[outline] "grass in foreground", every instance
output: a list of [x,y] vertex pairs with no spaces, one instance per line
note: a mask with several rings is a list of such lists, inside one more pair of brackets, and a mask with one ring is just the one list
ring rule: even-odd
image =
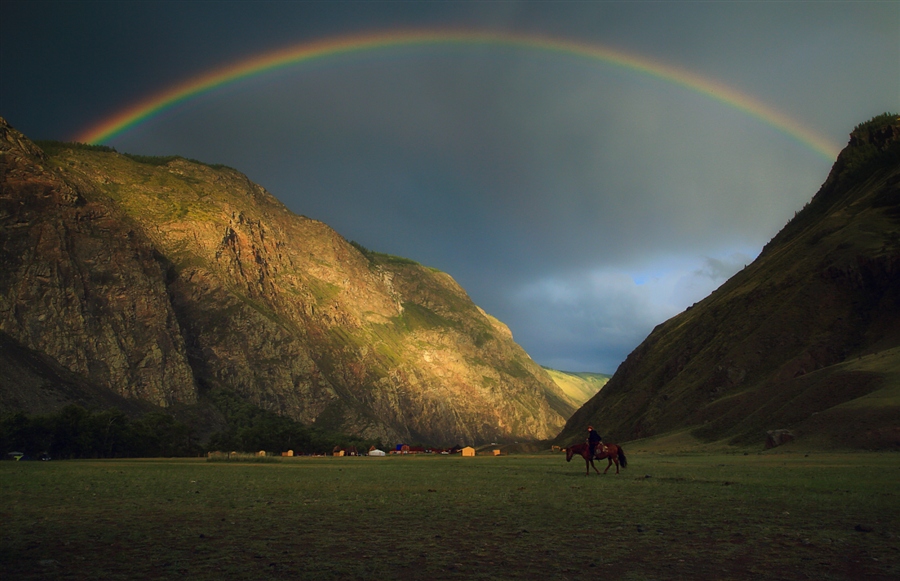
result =
[[0,463],[0,568],[7,579],[419,579],[897,579],[900,575],[900,454],[782,454],[757,455],[634,455],[623,474],[585,477],[580,458],[567,465],[561,455],[482,457],[292,458],[266,464],[210,463],[203,460],[126,460]]

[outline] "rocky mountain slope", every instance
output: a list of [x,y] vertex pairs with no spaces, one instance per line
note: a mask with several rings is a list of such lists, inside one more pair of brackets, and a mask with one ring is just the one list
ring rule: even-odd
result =
[[610,441],[625,441],[687,430],[697,439],[743,445],[764,443],[767,430],[788,429],[807,445],[900,448],[900,118],[885,114],[857,128],[818,194],[764,249],[759,258],[702,301],[658,327],[628,357],[603,389],[572,416],[556,441],[562,445],[582,438],[586,425],[593,424]]
[[0,376],[0,403],[4,410],[50,411],[65,401],[86,401],[101,405],[142,402],[171,409],[199,404],[212,390],[226,390],[262,408],[307,423],[387,441],[416,441],[447,444],[550,438],[577,406],[514,341],[508,328],[475,305],[451,276],[403,259],[371,252],[349,243],[323,223],[290,213],[278,200],[237,171],[176,158],[138,158],[86,146],[47,145],[46,152],[0,120],[0,344],[5,364]]

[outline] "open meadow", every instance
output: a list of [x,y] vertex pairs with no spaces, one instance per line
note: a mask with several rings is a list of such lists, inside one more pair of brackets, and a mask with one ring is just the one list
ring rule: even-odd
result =
[[763,454],[629,454],[629,467],[618,474],[584,476],[584,461],[577,457],[567,465],[563,454],[458,457],[454,456],[280,458],[270,462],[210,462],[202,459],[97,460],[0,463],[0,570],[4,579],[392,579],[899,579],[900,571],[900,453],[796,453],[771,451]]

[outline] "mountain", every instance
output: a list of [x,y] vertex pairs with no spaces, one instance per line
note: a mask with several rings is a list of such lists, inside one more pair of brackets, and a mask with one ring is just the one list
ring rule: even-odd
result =
[[556,370],[550,368],[544,367],[545,370],[554,381],[572,401],[576,402],[579,406],[583,404],[596,394],[610,379],[609,375],[587,372],[571,372]]
[[51,143],[39,147],[0,119],[0,344],[4,369],[0,374],[0,412],[18,410],[47,413],[66,403],[150,405],[171,410],[208,404],[211,394],[228,393],[261,408],[304,423],[388,442],[411,441],[439,444],[546,439],[557,433],[577,406],[514,341],[508,327],[480,309],[448,274],[396,257],[372,252],[350,243],[322,222],[293,214],[273,196],[234,169],[172,157],[127,156],[104,147]]
[[885,114],[857,127],[818,193],[763,250],[758,258],[705,299],[654,329],[620,366],[607,385],[572,416],[555,441],[562,445],[581,439],[586,426],[591,423],[610,441],[625,441],[686,431],[702,442],[718,441],[739,445],[763,444],[768,430],[787,429],[810,446],[893,448],[900,446],[900,117]]

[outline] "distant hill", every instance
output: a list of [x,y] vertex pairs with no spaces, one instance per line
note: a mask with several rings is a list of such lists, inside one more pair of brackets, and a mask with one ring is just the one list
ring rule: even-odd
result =
[[550,368],[544,367],[544,369],[569,398],[580,406],[596,394],[609,380],[611,376],[597,373],[581,372],[570,372],[555,370]]
[[627,358],[606,386],[571,417],[555,441],[561,444],[580,439],[587,423],[596,426],[611,441],[625,441],[688,430],[699,441],[741,445],[763,445],[768,430],[788,429],[807,446],[900,449],[900,118],[885,114],[857,127],[818,193],[763,250],[758,258],[702,301],[657,327]]
[[127,156],[106,147],[53,143],[36,145],[0,119],[0,362],[0,412],[50,413],[71,402],[94,407],[132,405],[176,410],[236,399],[315,427],[391,442],[450,444],[548,439],[557,433],[577,406],[514,340],[508,328],[476,306],[451,276],[403,258],[373,252],[350,242],[321,222],[293,214],[273,196],[234,169],[173,157]]

